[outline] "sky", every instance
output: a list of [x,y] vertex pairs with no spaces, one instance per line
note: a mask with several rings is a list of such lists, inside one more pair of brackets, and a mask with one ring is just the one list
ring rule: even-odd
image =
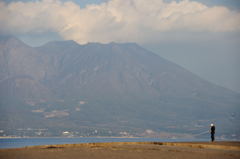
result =
[[221,86],[240,92],[240,71],[238,71],[240,64],[240,0],[74,0],[76,1],[65,0],[0,0],[0,34],[8,34],[16,36],[31,46],[38,46],[53,40],[74,40],[81,44],[92,42],[108,43],[113,41],[116,42],[135,42],[167,59],[180,65],[203,78]]

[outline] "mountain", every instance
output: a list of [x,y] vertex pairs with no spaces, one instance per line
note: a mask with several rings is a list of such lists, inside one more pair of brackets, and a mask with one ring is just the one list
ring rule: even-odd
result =
[[198,134],[209,129],[209,124],[213,121],[217,126],[217,135],[223,138],[240,138],[240,129],[238,125],[240,118],[240,95],[232,91],[208,82],[185,69],[145,49],[134,43],[111,43],[107,44],[91,43],[80,45],[73,41],[50,42],[40,47],[30,47],[14,37],[0,37],[0,114],[1,128],[6,135],[51,136],[60,136],[64,130],[76,136],[119,136],[123,135],[142,136],[164,136],[171,137],[175,136],[194,137]]

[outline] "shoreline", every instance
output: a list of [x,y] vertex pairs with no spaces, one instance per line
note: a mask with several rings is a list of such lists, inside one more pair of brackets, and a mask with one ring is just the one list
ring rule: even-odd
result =
[[[183,140],[187,140],[185,141],[187,142],[191,140],[200,141],[202,140],[208,142],[206,141],[210,141],[210,139],[206,138],[199,138],[201,139],[195,138],[188,138],[190,139],[184,138],[167,138],[151,137],[144,137],[128,136],[73,136],[75,137],[69,136],[70,137],[66,136],[57,136],[41,137],[37,136],[33,137],[25,136],[24,137],[18,136],[9,136],[3,137],[5,136],[0,136],[0,139],[14,139],[18,138],[23,139],[28,139],[29,137],[29,139],[33,138],[31,139],[38,138],[44,138],[42,139],[47,138],[117,138],[136,139],[134,138],[139,139],[137,138],[142,139],[140,138],[145,139],[143,138],[148,139],[153,139],[157,138],[155,139],[172,140],[180,140],[184,142]],[[240,142],[240,140],[236,139],[223,139],[220,138],[216,140],[219,141],[227,141]]]
[[9,139],[14,138],[12,139],[17,138],[24,138],[22,139],[27,138],[149,138],[147,137],[131,137],[117,136],[116,137],[112,136],[105,136],[107,137],[101,136],[86,136],[88,137],[83,136],[75,137],[77,136],[73,137],[69,137],[65,136],[67,137],[62,136],[58,136],[48,137],[36,137],[38,136],[34,137],[17,137],[19,136],[13,137],[8,136],[6,137],[0,137],[0,139]]
[[[17,148],[21,148],[33,146],[55,145],[68,144],[97,143],[107,143],[111,142],[115,143],[122,142],[152,142],[173,143],[206,143],[210,142],[209,139],[181,139],[183,138],[175,139],[169,139],[164,138],[164,139],[159,138],[137,137],[110,137],[96,136],[94,137],[8,137],[0,138],[0,149],[7,149],[11,148],[12,149]],[[217,140],[217,142],[240,142],[240,140]]]

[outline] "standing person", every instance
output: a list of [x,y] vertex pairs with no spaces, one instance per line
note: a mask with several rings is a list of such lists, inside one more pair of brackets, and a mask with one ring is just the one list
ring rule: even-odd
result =
[[211,124],[211,141],[213,142],[215,139],[215,135],[214,137],[215,133],[215,128],[214,124]]

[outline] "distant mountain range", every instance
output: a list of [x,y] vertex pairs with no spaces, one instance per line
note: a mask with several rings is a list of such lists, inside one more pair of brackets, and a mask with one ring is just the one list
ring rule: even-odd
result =
[[107,44],[91,43],[84,45],[80,45],[73,41],[50,42],[40,47],[30,47],[14,37],[0,37],[0,135],[35,136],[60,136],[66,134],[74,136],[147,136],[170,137],[205,137],[201,133],[208,130],[211,122],[216,123],[218,137],[225,138],[240,138],[240,95],[232,91],[209,82],[201,78],[181,67],[145,49],[134,43],[111,43]]

